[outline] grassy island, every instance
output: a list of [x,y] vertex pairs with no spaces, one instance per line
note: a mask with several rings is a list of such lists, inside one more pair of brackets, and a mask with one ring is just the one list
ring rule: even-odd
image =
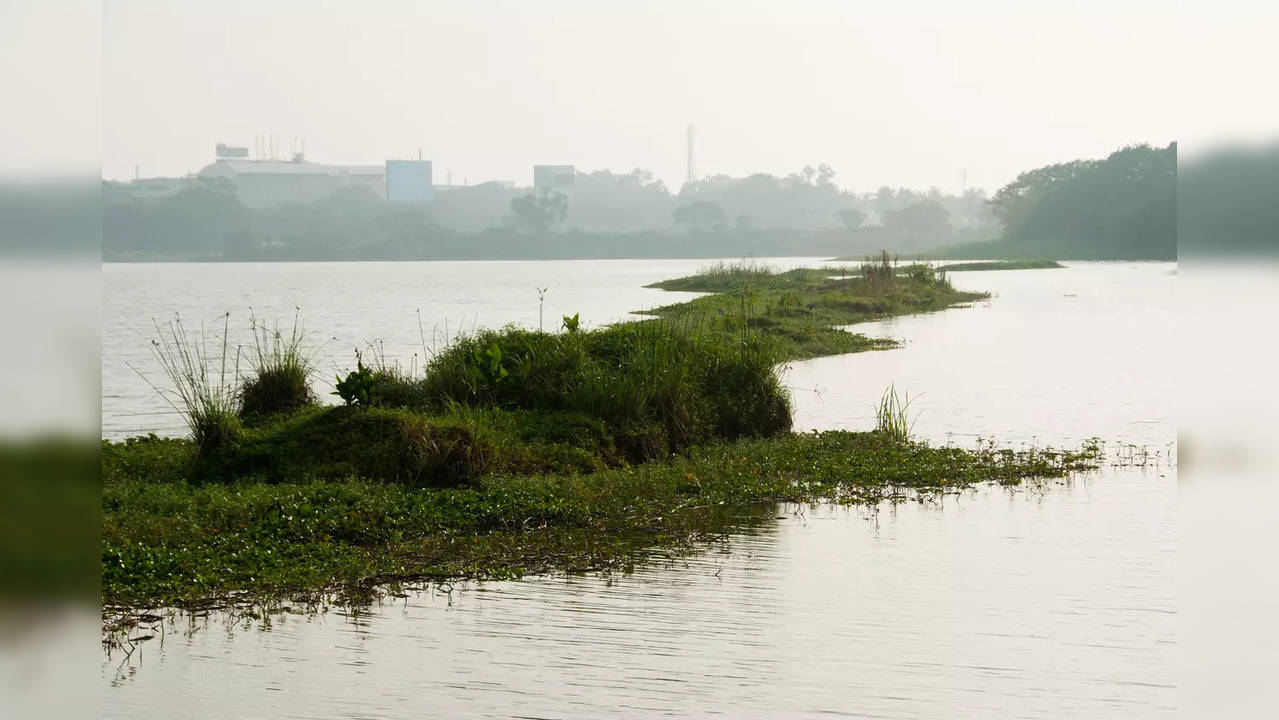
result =
[[708,295],[651,311],[652,318],[586,331],[569,316],[558,333],[507,328],[460,338],[415,374],[376,360],[337,380],[341,406],[320,405],[311,388],[312,370],[299,332],[290,335],[256,325],[249,372],[229,377],[206,370],[214,356],[174,324],[161,328],[155,350],[174,385],[170,393],[189,420],[191,438],[144,437],[102,444],[103,507],[102,594],[105,607],[210,606],[235,598],[281,598],[336,592],[355,597],[411,582],[627,567],[655,548],[679,547],[761,518],[765,502],[788,501],[872,502],[914,494],[932,495],[985,482],[1016,484],[1026,479],[1059,477],[1096,464],[1095,448],[1071,452],[936,448],[907,438],[903,410],[886,403],[878,429],[861,432],[792,433],[790,399],[778,379],[779,366],[790,360],[884,347],[885,342],[838,330],[839,326],[890,315],[939,310],[985,297],[952,289],[943,272],[922,264],[899,267],[885,257],[857,268],[802,269],[776,273],[754,265],[721,266],[656,286]]
[[1004,260],[1000,261],[983,261],[947,263],[940,267],[946,271],[983,271],[1006,270],[1045,269],[1059,269],[1065,267],[1058,262],[1053,260]]
[[[939,265],[937,269],[942,272],[961,271],[985,271],[1039,269],[1059,269],[1065,267],[1055,260],[1035,259],[1026,260],[1005,260],[958,262],[949,262]],[[842,257],[833,259],[833,262],[841,262],[856,261],[858,258],[848,257]]]
[[773,345],[783,361],[893,347],[895,341],[848,332],[841,327],[891,316],[936,311],[987,298],[989,294],[958,291],[952,287],[943,271],[922,263],[900,266],[885,254],[872,261],[868,260],[855,267],[839,266],[794,269],[780,273],[752,263],[712,266],[693,276],[658,282],[648,286],[666,290],[711,293],[691,301],[654,309],[646,313],[672,321],[707,318],[721,318],[719,337],[746,329]]

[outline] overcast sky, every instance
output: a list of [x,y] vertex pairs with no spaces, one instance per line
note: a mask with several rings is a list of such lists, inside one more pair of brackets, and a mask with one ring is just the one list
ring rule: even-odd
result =
[[[834,167],[838,184],[859,191],[883,185],[958,189],[965,168],[970,187],[996,188],[1026,168],[1081,157],[1098,157],[1126,143],[1166,143],[1177,137],[1179,77],[1175,4],[1168,2],[920,2],[689,0],[662,2],[380,0],[367,2],[106,0],[102,10],[102,174],[110,178],[184,174],[211,162],[216,142],[252,145],[255,134],[274,134],[284,150],[293,136],[305,137],[308,159],[320,162],[372,164],[421,152],[436,163],[436,182],[502,180],[529,184],[534,163],[574,164],[581,170],[646,168],[677,190],[685,174],[685,126],[696,124],[698,174],[787,173],[822,162]],[[1222,36],[1214,54],[1238,50]]]

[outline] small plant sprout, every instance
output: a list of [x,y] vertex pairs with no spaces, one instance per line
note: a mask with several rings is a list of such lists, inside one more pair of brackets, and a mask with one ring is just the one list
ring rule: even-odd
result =
[[340,397],[347,406],[360,406],[367,407],[373,403],[373,392],[377,383],[376,374],[362,363],[362,355],[356,350],[357,369],[348,373],[346,378],[336,377],[335,390],[332,394]]
[[562,319],[562,328],[572,335],[580,331],[580,313],[576,313],[571,316],[564,315]]
[[498,345],[492,344],[485,349],[474,349],[472,357],[472,369],[475,380],[490,390],[496,390],[509,375],[508,371],[502,364],[502,352]]

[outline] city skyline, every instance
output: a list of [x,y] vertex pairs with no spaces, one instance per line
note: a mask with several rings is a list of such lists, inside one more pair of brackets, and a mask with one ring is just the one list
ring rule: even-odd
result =
[[1116,9],[1101,3],[1061,3],[1030,9],[996,3],[975,11],[929,1],[897,7],[807,1],[781,15],[764,3],[646,3],[604,10],[571,0],[530,7],[511,3],[382,3],[370,14],[347,4],[275,2],[265,9],[249,2],[163,7],[127,0],[111,0],[103,8],[104,74],[102,176],[113,179],[180,174],[205,165],[216,142],[250,144],[255,134],[305,137],[309,157],[331,164],[360,164],[423,153],[459,181],[522,180],[533,164],[572,163],[583,171],[647,169],[677,192],[686,172],[686,127],[696,125],[698,175],[790,174],[807,166],[830,165],[841,188],[862,192],[884,185],[959,191],[966,170],[969,187],[994,190],[1028,168],[1080,158],[1097,158],[1128,144],[1172,141],[1176,78],[1166,72],[1166,38],[1174,20],[1147,2]]

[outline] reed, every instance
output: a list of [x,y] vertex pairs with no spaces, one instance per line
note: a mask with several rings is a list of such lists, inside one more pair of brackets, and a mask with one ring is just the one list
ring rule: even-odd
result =
[[914,423],[908,416],[909,408],[913,400],[908,393],[904,393],[904,398],[899,398],[894,385],[890,385],[885,391],[876,409],[876,431],[884,434],[896,440],[905,441],[909,440]]
[[239,350],[232,356],[228,342],[229,313],[224,313],[221,339],[211,349],[202,323],[198,338],[189,334],[180,316],[161,326],[158,322],[154,323],[156,334],[150,349],[170,387],[159,387],[136,368],[131,368],[185,419],[198,454],[202,456],[240,437],[238,377],[239,373]]

